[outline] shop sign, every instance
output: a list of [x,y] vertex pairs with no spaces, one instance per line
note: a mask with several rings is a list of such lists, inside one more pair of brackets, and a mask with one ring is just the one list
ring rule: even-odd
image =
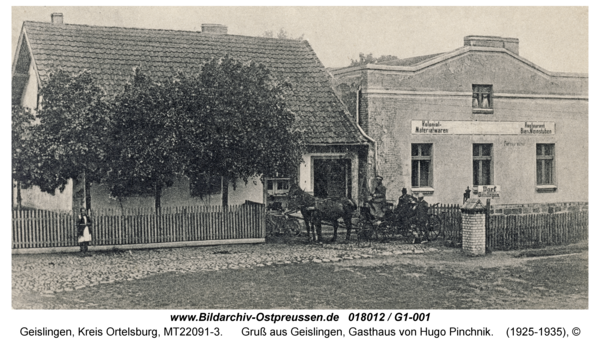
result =
[[491,198],[493,199],[500,198],[500,186],[496,185],[481,185],[483,186],[478,186],[478,197],[481,198]]
[[518,122],[482,121],[449,121],[427,120],[413,120],[411,123],[411,134],[417,134],[468,135],[555,135],[555,122],[536,122],[532,121]]

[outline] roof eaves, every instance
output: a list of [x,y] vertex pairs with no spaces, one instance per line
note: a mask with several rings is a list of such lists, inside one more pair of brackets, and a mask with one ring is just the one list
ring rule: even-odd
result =
[[560,77],[583,78],[587,78],[589,74],[580,73],[551,72],[516,54],[515,54],[504,48],[469,46],[465,46],[450,52],[442,54],[432,59],[426,60],[414,66],[393,66],[369,64],[366,65],[366,69],[373,70],[379,70],[413,72],[417,72],[421,70],[435,65],[450,59],[472,52],[493,52],[506,54],[514,58],[527,65],[531,68],[539,72],[547,77]]
[[30,65],[33,66],[38,85],[41,85],[41,79],[37,67],[35,56],[32,50],[31,45],[27,36],[26,28],[25,27],[25,23],[23,23],[21,31],[18,42],[16,47],[15,56],[13,60],[12,71],[12,75],[14,75],[18,61],[22,45],[25,41],[27,44],[27,48],[29,52],[31,61],[30,60]]
[[[337,101],[335,105],[341,111],[343,115],[349,122],[353,129],[352,134],[354,135],[354,139],[357,140],[357,144],[364,143],[368,141],[362,134],[357,125],[341,100],[331,85],[330,80],[329,80],[328,89],[329,93],[334,95],[334,96]],[[310,45],[308,41],[304,40],[303,42],[309,50],[314,61],[320,66],[321,72],[325,78],[333,77],[332,73],[325,68]]]
[[366,69],[366,65],[362,65],[360,66],[353,66],[336,68],[332,68],[331,67],[330,72],[337,76],[337,75],[348,74],[354,72],[359,72],[365,69]]
[[363,130],[361,130],[360,126],[354,121],[353,117],[347,109],[347,108],[336,92],[333,92],[333,93],[338,101],[343,107],[342,108],[344,114],[352,126],[355,131],[358,131],[359,135],[357,136],[362,145],[363,144],[370,142],[370,138],[366,137],[366,135]]
[[24,32],[24,27],[25,23],[23,23],[16,47],[15,53],[13,60],[11,71],[11,75],[14,75],[17,64],[18,56],[19,56],[20,48],[22,43]]
[[376,65],[397,66],[414,66],[423,63],[436,57],[440,55],[445,54],[443,52],[441,53],[429,54],[399,59],[391,60],[380,62],[375,63]]

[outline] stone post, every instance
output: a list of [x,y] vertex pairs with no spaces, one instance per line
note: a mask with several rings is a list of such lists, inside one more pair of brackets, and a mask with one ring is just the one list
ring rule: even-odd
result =
[[485,255],[486,240],[485,229],[485,224],[486,210],[480,199],[468,199],[461,209],[462,223],[462,245],[463,253],[470,256],[478,256]]

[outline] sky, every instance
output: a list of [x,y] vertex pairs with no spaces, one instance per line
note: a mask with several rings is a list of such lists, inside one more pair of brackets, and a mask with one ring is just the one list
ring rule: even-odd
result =
[[282,28],[293,37],[305,36],[325,67],[347,67],[353,59],[358,59],[359,53],[371,53],[375,56],[392,55],[402,58],[451,51],[462,46],[465,35],[487,35],[518,38],[520,43],[520,56],[549,71],[560,72],[588,73],[588,7],[578,7],[242,7],[230,6],[226,7],[12,7],[12,59],[23,20],[49,22],[51,13],[62,12],[66,24],[77,24],[199,31],[202,23],[213,23],[227,25],[229,34],[253,36],[261,36],[267,31],[277,32]]

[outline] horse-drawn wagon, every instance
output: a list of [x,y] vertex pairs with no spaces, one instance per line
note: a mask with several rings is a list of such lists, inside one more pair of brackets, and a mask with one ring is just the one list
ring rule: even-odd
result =
[[332,242],[337,239],[338,220],[342,218],[346,227],[346,240],[350,240],[353,224],[355,225],[357,240],[365,240],[380,239],[385,240],[395,238],[402,239],[410,243],[435,240],[440,235],[442,222],[438,216],[430,213],[426,202],[419,200],[394,207],[388,207],[382,216],[376,216],[368,205],[359,208],[350,198],[337,198],[319,199],[295,186],[291,186],[288,196],[288,209],[301,211],[309,237],[312,231],[312,239],[316,241],[322,241],[322,233],[321,229],[323,220],[332,224],[334,232]]

